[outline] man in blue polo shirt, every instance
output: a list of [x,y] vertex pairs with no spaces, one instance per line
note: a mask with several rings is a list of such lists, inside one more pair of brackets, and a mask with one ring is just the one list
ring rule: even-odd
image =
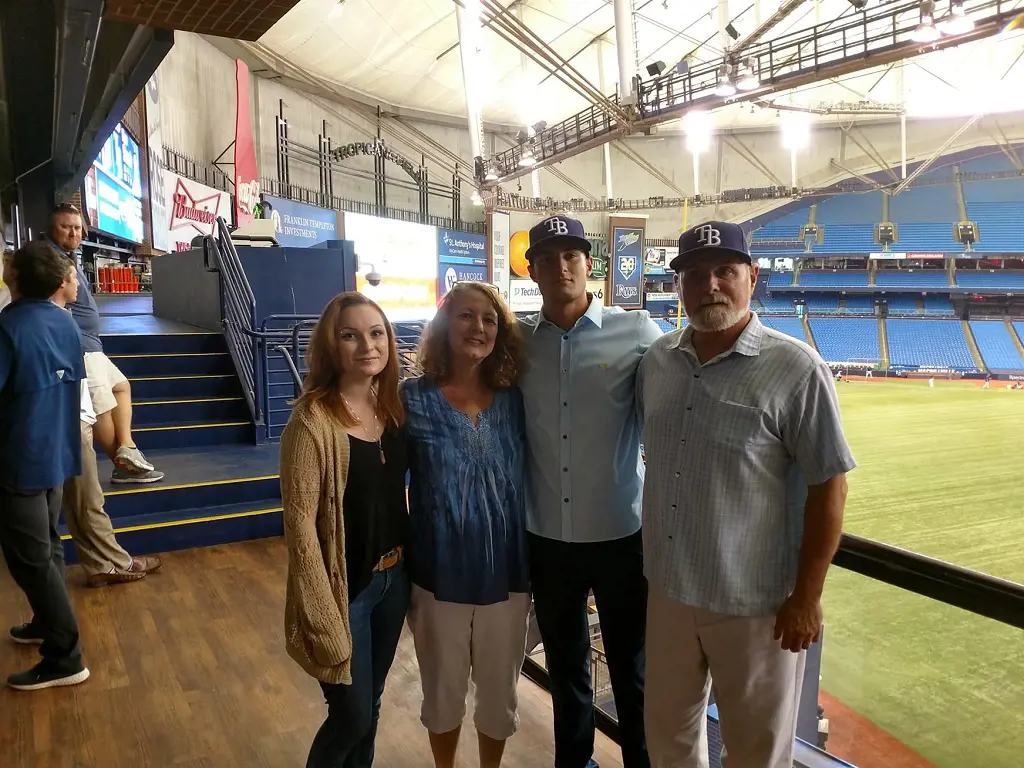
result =
[[601,638],[614,694],[625,768],[649,768],[644,728],[645,627],[647,584],[643,571],[640,508],[644,470],[640,454],[640,426],[636,411],[634,387],[636,371],[644,352],[661,333],[647,312],[605,307],[585,290],[591,266],[590,246],[580,222],[565,216],[553,216],[530,229],[529,270],[543,297],[542,312],[522,322],[528,368],[519,383],[524,397],[531,493],[528,498],[527,525],[534,604],[552,687],[557,768],[594,768],[594,707],[590,673],[591,643],[587,599],[592,591],[600,619]]
[[79,438],[80,382],[85,376],[82,337],[72,317],[49,300],[61,288],[69,270],[65,257],[44,243],[33,241],[15,253],[4,265],[7,277],[18,285],[18,298],[0,313],[0,548],[14,581],[23,590],[34,613],[33,621],[41,636],[41,661],[32,669],[9,676],[8,683],[13,689],[32,690],[82,683],[90,675],[81,658],[78,627],[65,584],[63,548],[57,529],[64,481],[81,473],[81,455]]

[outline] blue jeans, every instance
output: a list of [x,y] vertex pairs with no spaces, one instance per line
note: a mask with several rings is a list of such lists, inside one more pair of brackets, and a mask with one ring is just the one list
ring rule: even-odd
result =
[[349,619],[353,644],[351,667],[352,683],[348,685],[321,683],[328,708],[328,716],[316,735],[306,762],[306,768],[370,768],[373,762],[375,741],[381,701],[387,676],[394,659],[405,619],[410,595],[410,584],[402,561],[386,571],[374,573],[370,582],[349,605]]

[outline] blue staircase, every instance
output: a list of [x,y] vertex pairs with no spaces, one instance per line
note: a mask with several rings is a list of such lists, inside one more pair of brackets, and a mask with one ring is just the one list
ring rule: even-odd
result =
[[[137,444],[166,476],[162,482],[138,486],[109,484],[112,464],[101,456],[99,471],[105,494],[105,506],[120,544],[129,552],[140,555],[273,536],[283,534],[277,445],[256,445],[254,422],[222,335],[162,321],[151,316],[141,316],[131,324],[150,329],[163,325],[176,328],[173,332],[103,335],[104,351],[130,380],[133,398],[133,433]],[[61,528],[68,563],[77,560],[66,528]]]

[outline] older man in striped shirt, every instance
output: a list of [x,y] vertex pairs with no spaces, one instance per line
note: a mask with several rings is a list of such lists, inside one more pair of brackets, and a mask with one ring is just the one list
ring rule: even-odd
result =
[[847,488],[846,475],[855,465],[843,434],[834,386],[828,367],[810,346],[763,326],[749,305],[759,268],[751,260],[742,229],[738,225],[711,221],[684,232],[672,267],[690,327],[664,335],[651,346],[638,370],[637,399],[644,427],[647,468],[643,501],[644,561],[650,585],[647,630],[647,684],[646,731],[653,768],[707,767],[706,708],[712,680],[724,744],[722,766],[777,768],[792,766],[796,719],[806,650],[820,635],[822,620],[820,598],[830,562],[839,542]]

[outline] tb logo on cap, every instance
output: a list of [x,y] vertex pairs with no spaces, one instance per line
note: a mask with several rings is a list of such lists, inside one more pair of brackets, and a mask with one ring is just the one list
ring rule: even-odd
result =
[[708,224],[697,227],[695,231],[702,246],[717,246],[721,245],[721,231]]
[[561,219],[556,217],[550,219],[547,223],[548,225],[549,233],[553,235],[567,235],[569,231],[567,223]]

